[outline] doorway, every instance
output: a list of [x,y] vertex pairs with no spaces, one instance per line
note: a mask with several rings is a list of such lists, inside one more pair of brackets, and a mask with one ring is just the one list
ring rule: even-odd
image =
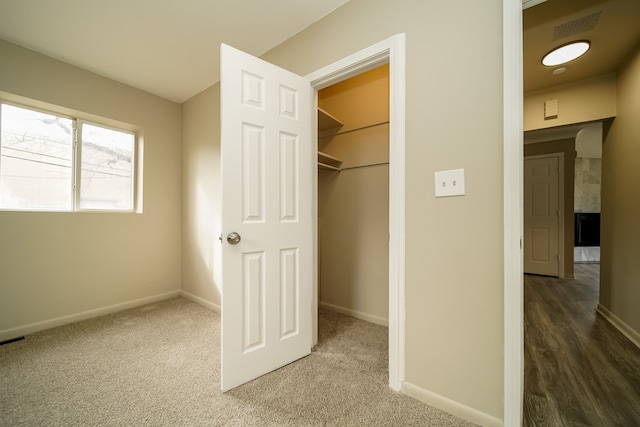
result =
[[[404,258],[405,236],[405,125],[405,34],[398,34],[334,63],[306,76],[311,83],[317,106],[317,91],[384,64],[389,64],[389,200],[388,208],[389,214],[389,255],[388,259],[389,271],[388,277],[389,295],[388,317],[389,321],[389,387],[400,392],[405,373],[405,283]],[[312,306],[312,345],[317,344],[318,273],[316,252],[315,257],[313,301]],[[314,227],[317,231],[317,219],[318,211],[316,202]],[[312,198],[317,201],[317,180],[313,188],[315,193]],[[317,232],[315,235],[314,248],[318,247]],[[317,150],[314,154],[314,162],[317,155]]]
[[389,227],[389,65],[385,64],[318,91],[318,253],[319,307],[388,327]]
[[[526,268],[527,228],[527,197],[528,189],[527,180],[531,172],[526,163],[532,159],[543,161],[556,157],[560,172],[558,201],[564,205],[565,214],[558,217],[565,220],[564,232],[558,233],[564,241],[560,246],[560,253],[565,255],[566,262],[560,262],[565,271],[558,279],[542,275],[526,276],[524,294],[526,327],[525,336],[525,418],[530,420],[538,415],[538,410],[556,398],[555,391],[541,389],[540,384],[553,382],[544,376],[553,371],[553,378],[569,377],[582,381],[583,372],[568,369],[576,364],[560,358],[554,351],[560,346],[575,342],[574,334],[579,336],[582,330],[601,329],[595,315],[599,290],[599,265],[595,263],[580,263],[582,257],[595,257],[595,251],[579,248],[574,219],[586,212],[600,211],[600,186],[601,158],[602,127],[600,123],[578,124],[527,132],[524,137],[525,169],[524,177],[525,211],[525,273],[532,273]],[[585,351],[592,351],[598,347],[591,344],[592,335],[578,339],[585,348],[577,347],[582,358]],[[559,409],[559,416],[568,415],[565,407]],[[557,395],[570,395],[572,391],[568,388]],[[589,144],[585,144],[585,133],[589,134]]]
[[[389,297],[389,64],[384,64],[318,91],[318,304],[322,312],[319,316],[319,335],[327,338],[326,331],[334,328],[338,317],[332,312],[388,327]],[[362,350],[388,372],[386,356],[388,331],[384,328],[376,328],[381,332],[371,336],[371,342]],[[318,349],[326,344],[320,341]]]
[[[273,227],[246,242],[237,250],[231,250],[241,241],[239,232],[229,232],[227,256],[223,256],[223,305],[233,308],[222,311],[222,389],[227,390],[303,356],[317,343],[318,330],[317,169],[310,169],[317,161],[317,91],[345,79],[384,64],[389,63],[389,115],[394,118],[389,126],[389,258],[389,386],[399,392],[404,378],[404,58],[405,35],[401,33],[304,77],[302,77],[223,44],[221,50],[224,80],[221,84],[222,155],[243,164],[223,169],[223,201],[241,212],[233,218],[250,218],[241,224],[264,225],[264,218],[271,218],[274,226],[306,223],[295,232],[286,234],[285,238],[301,240],[304,250],[300,252]],[[280,135],[280,150],[264,150],[266,127]],[[280,255],[272,256],[270,271],[284,273],[265,276],[266,251],[279,251]],[[267,346],[264,338],[267,323],[271,335],[280,333],[283,337]],[[287,342],[297,353],[291,356],[277,348],[280,342]],[[266,183],[270,183],[271,192],[281,199],[266,203]],[[281,295],[282,305],[272,298],[267,306],[263,295]],[[262,166],[284,164],[284,174]],[[264,86],[269,83],[269,92],[280,96],[266,99]],[[280,129],[285,121],[275,120],[279,115],[289,118],[286,129]],[[265,215],[267,207],[271,210],[280,209],[280,215]],[[228,288],[225,284],[244,282],[242,287]],[[241,227],[227,218],[227,226],[232,229]],[[297,144],[299,134],[302,141],[314,141],[314,144]],[[244,312],[244,322],[232,317]],[[278,292],[263,292],[267,285]],[[225,363],[225,348],[229,350],[226,359],[236,363]],[[280,160],[272,158],[279,151]],[[224,142],[241,140],[241,144]],[[267,80],[264,75],[276,76]],[[280,259],[280,266],[272,266]],[[266,172],[273,178],[265,179]],[[241,147],[241,153],[232,152]],[[265,152],[273,155],[266,159]],[[266,352],[269,357],[259,358]]]
[[579,264],[600,264],[600,222],[601,200],[602,164],[603,127],[602,121],[583,126],[577,133],[575,148],[576,152],[575,163],[574,196],[574,263]]

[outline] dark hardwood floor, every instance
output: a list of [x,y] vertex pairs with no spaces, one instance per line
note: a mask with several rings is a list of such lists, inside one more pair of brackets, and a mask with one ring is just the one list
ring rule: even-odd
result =
[[524,426],[640,426],[640,350],[630,341],[595,311],[598,301],[599,264],[576,264],[576,279],[572,280],[530,275],[525,275],[524,282],[525,365]]

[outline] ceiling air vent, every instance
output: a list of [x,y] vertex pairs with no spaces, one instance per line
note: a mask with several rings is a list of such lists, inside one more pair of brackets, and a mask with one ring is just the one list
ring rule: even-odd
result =
[[602,11],[594,13],[554,27],[553,34],[553,41],[568,37],[587,31],[594,29],[601,15]]

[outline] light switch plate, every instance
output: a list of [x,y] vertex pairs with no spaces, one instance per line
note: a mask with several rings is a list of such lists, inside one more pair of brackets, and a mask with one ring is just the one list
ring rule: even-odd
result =
[[465,195],[465,190],[464,169],[458,169],[454,170],[435,172],[435,197],[444,197]]

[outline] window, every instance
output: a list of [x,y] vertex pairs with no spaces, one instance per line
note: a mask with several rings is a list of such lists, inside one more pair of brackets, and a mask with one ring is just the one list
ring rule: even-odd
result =
[[81,209],[120,209],[131,210],[133,206],[133,163],[135,138],[133,134],[86,123],[82,123],[80,135],[81,135],[80,161],[81,167],[80,192],[79,205]]
[[134,207],[134,189],[136,137],[134,133],[76,119],[2,103],[0,107],[0,209],[52,211],[101,210],[132,211]]

